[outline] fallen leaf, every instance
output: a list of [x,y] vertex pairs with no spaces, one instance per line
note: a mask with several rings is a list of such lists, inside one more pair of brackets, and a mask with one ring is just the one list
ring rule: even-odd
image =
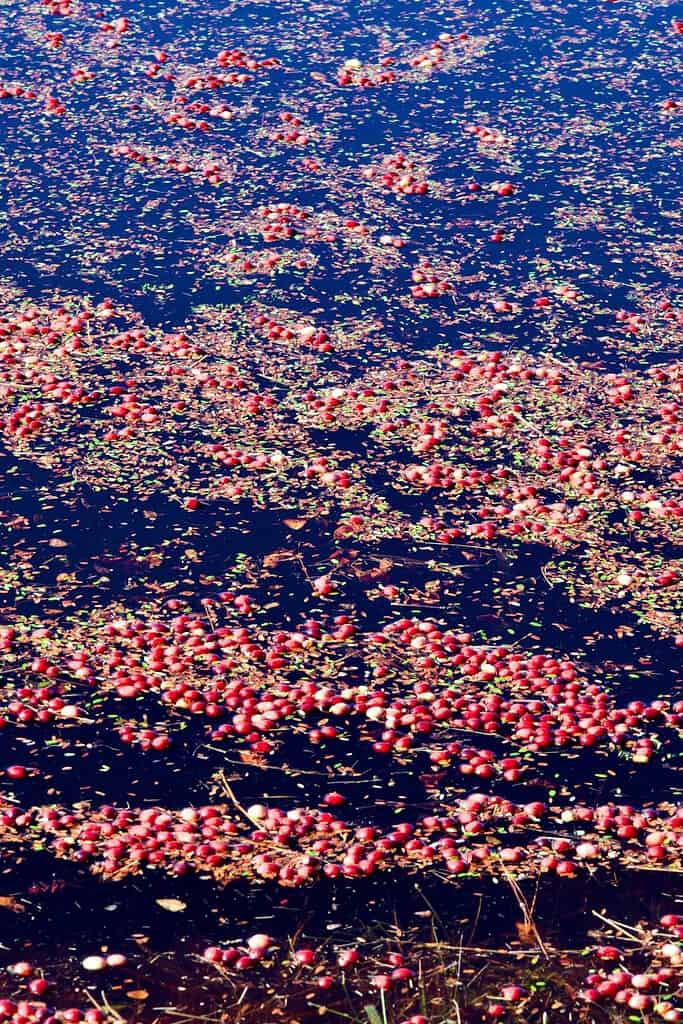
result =
[[303,529],[306,524],[308,520],[304,518],[286,518],[282,520],[286,526],[291,529],[297,531]]
[[157,905],[166,910],[174,913],[184,911],[188,907],[186,903],[178,899],[172,898],[160,898],[156,900]]
[[21,913],[25,910],[24,906],[12,897],[10,896],[0,896],[0,908],[8,909],[16,913]]
[[265,556],[262,563],[264,568],[270,568],[275,566],[284,561],[288,561],[296,558],[296,554],[293,552],[285,549],[281,549],[273,552]]
[[535,945],[536,943],[533,926],[527,922],[522,921],[515,923],[516,931],[521,942],[526,945]]

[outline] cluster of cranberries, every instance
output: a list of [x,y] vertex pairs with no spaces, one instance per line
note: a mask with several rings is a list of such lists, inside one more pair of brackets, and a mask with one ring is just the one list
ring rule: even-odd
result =
[[[205,133],[211,131],[211,125],[208,121],[191,117],[184,111],[177,111],[171,110],[164,117],[164,122],[168,125],[188,131],[199,131]],[[207,113],[209,109],[207,104]]]
[[287,460],[284,453],[276,452],[269,454],[262,452],[252,453],[239,448],[232,448],[217,443],[209,446],[209,450],[212,456],[226,468],[243,468],[251,472],[258,472],[272,468],[278,470],[287,465]]
[[22,999],[16,1000],[0,998],[0,1020],[9,1024],[82,1024],[109,1024],[114,1018],[108,1017],[106,1013],[96,1008],[81,1009],[77,1007],[68,1007],[64,1009],[57,1009],[42,1002]]
[[283,256],[275,252],[253,252],[247,255],[236,252],[229,252],[224,258],[227,264],[240,273],[248,275],[261,274],[271,274],[282,264]]
[[[476,124],[471,124],[466,126],[466,132],[474,137],[479,145],[486,148],[497,147],[509,147],[511,143],[507,136],[498,129],[488,125]],[[504,194],[511,194],[514,189],[511,187],[510,191]]]
[[[171,811],[162,808],[118,809],[112,806],[67,808],[52,806],[22,809],[7,803],[0,812],[0,822],[8,835],[25,842],[47,845],[56,856],[91,865],[92,869],[107,876],[120,877],[149,865],[180,876],[192,870],[212,874],[223,883],[243,876],[275,882],[284,886],[302,886],[322,876],[356,878],[394,867],[416,872],[441,869],[453,875],[507,872],[511,869],[529,876],[550,872],[565,878],[606,863],[679,865],[683,846],[683,812],[653,807],[641,811],[626,805],[578,806],[549,809],[539,801],[519,805],[501,797],[475,793],[455,801],[446,814],[429,814],[416,823],[402,822],[388,829],[370,825],[354,825],[339,818],[329,809],[345,804],[345,797],[333,791],[322,800],[325,809],[281,808],[254,803],[241,818],[223,804]],[[519,833],[519,844],[500,843],[503,829],[509,837]],[[552,827],[552,837],[541,831],[545,824]]]
[[106,413],[115,420],[126,424],[120,429],[111,429],[104,434],[105,440],[111,441],[127,439],[133,436],[138,429],[144,429],[159,423],[159,412],[151,403],[140,403],[137,393],[130,391],[121,395],[120,400],[107,409]]
[[369,168],[364,171],[364,177],[378,183],[385,189],[397,195],[423,195],[427,193],[429,188],[428,182],[424,176],[419,170],[415,161],[400,151],[384,157],[379,166]]
[[280,66],[279,59],[271,57],[259,59],[239,48],[233,48],[229,50],[222,50],[217,56],[216,61],[222,68],[229,67],[245,68],[249,71],[254,72],[260,69],[271,69]]
[[439,33],[439,38],[408,59],[408,64],[410,68],[423,72],[430,72],[441,69],[446,63],[452,52],[452,45],[455,41],[464,42],[469,38],[468,33],[462,32],[455,35],[449,32]]
[[[26,101],[31,101],[40,102],[41,98],[33,89],[14,84],[0,84],[0,100],[11,99],[20,99]],[[44,104],[43,109],[47,114],[60,116],[66,112],[65,106],[54,96],[49,95],[44,98]]]
[[315,133],[302,127],[303,122],[298,116],[290,112],[282,112],[278,115],[282,126],[271,133],[270,137],[273,142],[301,147],[305,147],[314,140]]
[[415,299],[438,298],[453,291],[453,285],[445,276],[435,271],[429,262],[423,260],[417,268],[412,271],[411,278],[413,282],[410,289],[411,294]]
[[355,58],[348,59],[337,69],[336,78],[338,85],[345,87],[373,88],[392,83],[396,81],[396,72],[391,68],[395,61],[394,57],[383,57],[375,68],[365,65],[359,60]]
[[595,956],[604,963],[613,963],[612,969],[601,968],[588,974],[581,996],[585,1001],[605,1006],[622,1007],[626,1014],[630,1010],[646,1014],[654,1013],[659,1019],[669,1022],[683,1021],[683,1008],[680,995],[683,984],[683,950],[680,941],[683,937],[683,917],[670,913],[664,915],[659,922],[660,928],[673,934],[675,940],[669,939],[662,943],[660,931],[653,932],[643,946],[639,959],[645,964],[636,970],[627,969],[623,963],[628,957],[617,946],[604,945],[595,949]]
[[37,687],[22,686],[13,690],[7,689],[3,694],[0,718],[0,729],[11,722],[24,725],[35,724],[47,724],[56,720],[65,721],[77,721],[85,716],[80,706],[67,700],[60,685]]
[[0,100],[11,99],[36,100],[37,96],[36,92],[32,89],[16,84],[4,84],[0,83]]
[[[243,946],[229,946],[225,948],[210,946],[203,951],[203,959],[212,964],[219,965],[222,971],[229,970],[243,972],[254,968],[264,960],[269,967],[287,968],[299,972],[304,969],[301,979],[305,984],[310,978],[305,969],[316,967],[316,972],[310,979],[318,990],[328,991],[341,983],[350,975],[356,985],[363,982],[370,988],[386,992],[412,981],[417,973],[406,964],[404,953],[388,950],[372,957],[372,961],[356,947],[347,947],[336,950],[333,960],[311,946],[299,946],[283,957],[274,938],[260,933],[251,936]],[[424,1023],[425,1019],[421,1017],[410,1017],[410,1024]]]
[[73,0],[41,0],[41,4],[45,7],[50,15],[57,16],[68,17],[74,13],[74,7]]
[[160,155],[123,143],[115,146],[113,150],[114,155],[120,155],[132,162],[142,165],[162,165],[170,171],[182,174],[188,174],[193,170],[193,166],[185,159],[174,156]]
[[325,353],[333,350],[333,343],[329,331],[322,327],[317,327],[313,324],[295,323],[289,325],[263,313],[257,313],[252,318],[252,324],[261,337],[269,341],[281,341],[292,342],[297,340],[306,346]]
[[[570,540],[572,526],[586,522],[588,514],[584,507],[562,501],[547,503],[538,493],[534,486],[499,486],[498,492],[499,503],[474,504],[460,515],[457,526],[446,521],[445,517],[423,516],[418,524],[442,544],[456,543],[466,537],[478,538],[488,542],[498,537],[544,539],[550,542],[562,544]],[[409,482],[428,488],[443,487],[447,479],[451,489],[457,487],[461,493],[468,488],[487,483],[487,478],[502,479],[501,474],[508,474],[503,467],[492,474],[474,475],[480,471],[465,472],[460,467],[450,468],[450,472],[444,472],[443,468],[426,472],[420,467],[409,467]]]
[[[619,420],[583,441],[559,428],[537,438],[526,437],[531,403],[544,402],[544,395],[562,395],[568,386],[559,367],[507,358],[496,352],[476,356],[455,352],[452,373],[443,372],[440,398],[429,403],[417,373],[383,375],[369,388],[330,389],[314,396],[310,406],[325,424],[341,422],[348,426],[370,424],[390,446],[410,445],[414,454],[441,449],[442,459],[400,467],[400,472],[414,488],[448,490],[469,485],[469,469],[446,457],[454,443],[459,457],[459,439],[464,431],[474,443],[491,439],[502,443],[514,436],[524,449],[525,471],[493,463],[479,475],[479,484],[485,484],[492,501],[482,506],[457,509],[468,517],[452,526],[453,533],[438,538],[444,543],[467,536],[489,540],[502,536],[525,538],[539,533],[555,547],[583,538],[592,528],[595,512],[610,506],[628,531],[634,526],[656,530],[683,516],[682,503],[665,489],[680,482],[675,471],[659,483],[624,485],[623,479],[645,465],[659,464],[668,452],[679,453],[683,428],[679,413],[680,382],[675,368],[656,368],[648,373],[662,386],[661,396],[644,398],[641,389],[622,376],[607,374],[599,380],[602,395],[607,392],[610,406],[619,405]],[[677,585],[679,575],[665,566],[661,581],[651,581],[656,588]],[[644,403],[650,418],[655,410],[661,421],[651,433],[643,434]],[[422,418],[430,407],[439,417]],[[379,393],[382,401],[366,401]]]
[[[397,618],[377,632],[361,633],[347,615],[337,615],[328,623],[309,618],[299,629],[265,631],[248,622],[254,609],[250,595],[220,592],[217,606],[240,617],[236,624],[210,625],[201,616],[182,613],[165,620],[117,619],[107,623],[93,646],[50,657],[43,653],[31,661],[32,671],[63,686],[74,679],[127,699],[154,692],[162,703],[213,719],[224,718],[220,736],[249,741],[258,752],[272,748],[272,738],[302,720],[331,716],[342,729],[355,721],[363,727],[361,735],[380,755],[423,750],[434,764],[457,760],[464,771],[485,778],[512,771],[516,778],[523,766],[513,752],[502,757],[485,748],[472,747],[449,735],[450,731],[485,732],[534,751],[573,747],[605,747],[626,750],[642,762],[683,723],[683,702],[633,700],[621,707],[598,683],[588,680],[573,661],[543,653],[527,654],[510,647],[474,645],[470,634],[444,629],[430,620]],[[292,666],[314,665],[329,652],[337,659],[349,648],[361,652],[374,682],[334,686],[306,678],[288,679]],[[77,718],[82,712],[53,688],[24,688],[14,694],[6,715],[26,724],[53,716]],[[351,478],[323,463],[308,468],[325,486],[349,487]],[[20,639],[10,627],[1,635],[3,649],[10,654]],[[331,592],[334,582],[325,574],[315,588],[323,595]],[[245,465],[245,453],[226,453],[228,464]]]
[[13,411],[6,416],[0,417],[0,427],[5,433],[18,438],[26,438],[34,436],[40,433],[44,423],[45,406],[40,402],[23,402]]
[[167,732],[157,729],[146,728],[140,729],[135,723],[120,725],[117,731],[122,742],[128,745],[137,745],[143,752],[150,751],[162,751],[168,749],[171,745],[171,739]]
[[306,222],[309,217],[309,211],[290,203],[279,202],[269,206],[263,206],[257,212],[260,232],[264,241],[269,242],[290,239],[305,231]]

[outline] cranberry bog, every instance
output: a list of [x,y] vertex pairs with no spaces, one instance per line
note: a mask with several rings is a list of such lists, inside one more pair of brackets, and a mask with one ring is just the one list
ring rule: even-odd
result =
[[681,197],[683,7],[661,0],[307,2],[4,0],[0,6],[0,537],[0,1022],[111,1024],[431,1024],[683,1021],[682,531],[683,515],[683,329]]

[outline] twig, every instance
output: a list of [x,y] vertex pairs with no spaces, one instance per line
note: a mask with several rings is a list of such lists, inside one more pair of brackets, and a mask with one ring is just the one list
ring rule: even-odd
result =
[[548,953],[534,920],[526,898],[517,881],[510,874],[501,858],[500,862],[503,874],[511,888],[523,913],[525,925],[532,931],[536,939],[538,946],[546,959],[548,959]]
[[595,910],[592,911],[594,916],[619,932],[620,932],[633,941],[635,936],[638,940],[642,942],[642,936],[637,929],[614,920],[607,917]]
[[216,776],[218,780],[222,785],[226,794],[238,811],[253,825],[258,826],[259,824],[258,820],[251,815],[238,800],[226,778],[223,771],[219,771]]
[[207,618],[211,627],[213,633],[216,631],[217,625],[216,619],[211,608],[209,604],[205,604],[204,606]]
[[100,1004],[91,993],[86,990],[85,994],[92,1003],[94,1007],[100,1011],[106,1010],[107,1014],[112,1016],[115,1020],[121,1024],[126,1024],[124,1019],[110,1004],[105,993],[100,992],[102,1003]]

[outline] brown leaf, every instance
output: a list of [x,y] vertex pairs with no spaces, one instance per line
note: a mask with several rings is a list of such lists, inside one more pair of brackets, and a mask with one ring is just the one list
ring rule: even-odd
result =
[[360,582],[373,582],[381,579],[385,577],[393,566],[393,561],[388,558],[381,558],[376,567],[365,571],[358,569],[353,570]]
[[156,900],[157,905],[166,910],[173,913],[184,911],[188,905],[181,900],[173,898],[160,898]]
[[270,568],[275,566],[282,562],[294,559],[297,555],[293,552],[285,549],[280,549],[265,556],[262,563],[264,568]]
[[255,752],[247,750],[245,751],[240,751],[239,755],[240,759],[243,763],[250,764],[257,766],[263,766],[264,762],[263,756]]
[[520,941],[524,944],[534,946],[537,944],[533,927],[529,922],[521,921],[515,923],[516,930]]
[[8,909],[16,913],[24,913],[25,907],[11,896],[0,896],[0,908]]
[[286,526],[290,529],[297,531],[303,529],[309,520],[305,518],[286,518],[282,520]]

